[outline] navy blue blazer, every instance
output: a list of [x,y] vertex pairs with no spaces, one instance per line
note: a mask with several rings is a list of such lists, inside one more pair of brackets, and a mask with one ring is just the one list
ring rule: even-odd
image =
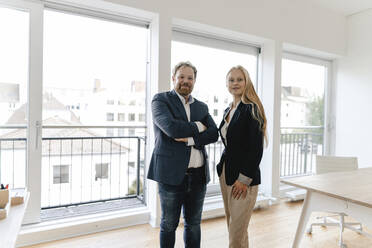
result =
[[[225,177],[227,185],[233,185],[239,176],[240,173],[252,179],[251,186],[261,184],[261,178],[259,165],[261,161],[263,152],[263,134],[260,128],[259,122],[252,117],[252,105],[241,102],[238,106],[228,126],[226,137],[227,141],[221,136],[225,148],[220,161],[217,165],[217,172],[220,177],[222,173],[223,166],[225,163]],[[221,135],[221,129],[225,123],[224,118],[219,127],[219,131]],[[226,108],[224,117],[229,110],[229,108]],[[255,111],[257,111],[255,106]]]
[[[148,172],[147,178],[163,183],[173,185],[178,185],[182,183],[189,163],[191,151],[191,146],[187,146],[186,142],[178,142],[173,139],[178,138],[182,138],[193,137],[195,143],[194,147],[202,152],[204,158],[205,172],[206,177],[204,182],[208,183],[210,180],[207,153],[206,155],[205,145],[216,142],[218,138],[218,130],[213,120],[208,111],[207,105],[194,98],[194,102],[190,106],[190,123],[188,120],[183,104],[174,90],[167,92],[159,93],[154,96],[152,102],[152,115],[154,124],[155,144]],[[203,132],[199,133],[197,126],[194,122],[202,122],[208,128]]]

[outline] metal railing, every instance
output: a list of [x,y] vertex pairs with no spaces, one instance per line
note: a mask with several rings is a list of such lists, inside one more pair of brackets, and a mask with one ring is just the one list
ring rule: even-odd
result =
[[[42,140],[42,150],[41,203],[42,209],[76,205],[128,198],[137,198],[143,201],[143,187],[145,179],[145,126],[44,126],[45,134]],[[0,135],[0,180],[9,182],[12,188],[25,187],[26,169],[26,131],[25,127],[13,127],[18,133],[14,131],[9,135]],[[91,130],[106,129],[114,129],[112,128],[129,129],[135,130],[135,135],[106,136]],[[18,135],[23,138],[14,138]]]
[[[131,198],[143,199],[143,188],[145,184],[145,126],[43,126],[42,150],[41,205],[43,209],[62,207],[113,200]],[[0,178],[6,179],[11,182],[11,188],[25,187],[26,169],[26,127],[22,126],[10,127],[22,132],[22,138],[6,138],[0,137]],[[222,143],[219,139],[216,143],[211,144],[206,147],[209,159],[209,164],[211,175],[211,184],[218,184],[216,165],[219,161],[224,148]],[[143,135],[131,136],[106,136],[101,134],[103,129],[129,129],[142,130]]]
[[9,184],[10,188],[24,188],[26,184],[26,166],[27,160],[26,150],[27,145],[26,138],[0,138],[0,182]]
[[[22,125],[1,125],[0,128],[0,182],[9,184],[10,188],[24,188],[26,184],[26,160],[27,156],[26,151],[27,151],[26,126]],[[20,130],[24,131],[24,134],[19,132]]]
[[212,144],[210,144],[207,146],[206,147],[206,151],[208,155],[209,161],[209,165],[210,177],[211,179],[210,184],[218,184],[219,182],[219,180],[216,169],[216,165],[219,163],[222,153],[224,149],[224,146],[221,140],[219,139],[218,141]]
[[323,155],[323,127],[287,127],[285,128],[281,128],[280,145],[280,177],[297,176],[309,174],[314,173],[315,167],[315,159],[316,155]]

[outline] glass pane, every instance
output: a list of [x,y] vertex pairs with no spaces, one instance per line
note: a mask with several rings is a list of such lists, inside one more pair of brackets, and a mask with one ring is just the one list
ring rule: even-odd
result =
[[[26,159],[26,140],[27,134],[26,130],[27,120],[27,106],[28,102],[27,95],[28,82],[29,32],[29,13],[27,12],[0,7],[0,105],[0,181],[5,184],[9,184],[11,188],[25,187]],[[19,126],[24,126],[24,128],[19,128]]]
[[257,57],[249,54],[239,53],[230,51],[191,44],[176,41],[172,41],[172,69],[179,61],[189,61],[196,66],[198,73],[195,86],[192,95],[198,99],[208,104],[210,111],[214,109],[220,109],[219,115],[213,117],[217,124],[221,121],[224,110],[232,100],[232,99],[226,88],[226,74],[231,67],[238,65],[244,66],[248,71],[255,86],[256,83],[257,61]]
[[[42,207],[65,205],[125,197],[129,194],[129,187],[143,177],[144,169],[137,176],[137,170],[129,170],[128,161],[145,155],[138,147],[139,138],[128,137],[129,129],[121,126],[133,125],[134,134],[143,138],[146,129],[137,127],[146,125],[144,119],[132,118],[129,113],[145,114],[146,80],[148,29],[106,20],[50,10],[45,10],[44,16],[43,127],[42,176]],[[56,164],[71,164],[69,180],[62,184],[53,184],[53,171],[51,167]],[[97,174],[96,165],[104,165],[102,174]],[[98,128],[92,128],[87,126],[101,126]],[[57,124],[59,128],[50,128]],[[106,180],[96,180],[103,177]]]
[[283,59],[282,64],[282,80],[281,113],[281,176],[289,176],[306,174],[314,172],[315,168],[315,156],[323,154],[324,112],[324,92],[326,80],[326,67],[321,65],[306,63],[287,59]]
[[[199,100],[203,101],[208,105],[210,113],[217,125],[222,121],[224,111],[232,100],[232,98],[226,87],[226,75],[230,68],[237,65],[241,65],[247,69],[255,86],[256,82],[257,62],[257,57],[250,54],[236,52],[197,45],[176,41],[172,41],[172,68],[181,61],[189,61],[196,66],[198,73],[194,89],[192,95]],[[209,156],[211,177],[211,183],[218,183],[218,178],[215,167],[219,160],[224,147],[220,140],[206,147]],[[173,88],[172,82],[170,87]]]

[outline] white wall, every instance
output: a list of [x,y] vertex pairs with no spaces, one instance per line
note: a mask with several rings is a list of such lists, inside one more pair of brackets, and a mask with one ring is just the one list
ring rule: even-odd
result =
[[357,156],[360,167],[372,166],[372,156],[371,152],[372,144],[372,69],[372,35],[371,31],[372,15],[372,10],[369,10],[349,17],[347,21],[347,56],[338,60],[337,86],[336,95],[337,106],[336,109],[336,155],[349,156]]
[[155,1],[143,0],[105,0],[107,1],[159,13],[160,17],[166,16],[179,18],[240,32],[258,36],[265,38],[293,44],[326,52],[342,55],[345,50],[345,31],[346,19],[342,15],[315,7],[305,1],[283,0],[195,0],[182,1],[176,0],[159,0]]

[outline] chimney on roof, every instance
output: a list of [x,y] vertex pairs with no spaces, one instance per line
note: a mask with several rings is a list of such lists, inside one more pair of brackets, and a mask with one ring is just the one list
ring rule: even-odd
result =
[[95,93],[101,91],[101,80],[99,79],[95,79],[94,81],[94,85],[93,92]]
[[19,103],[20,99],[20,93],[19,84],[8,83],[4,83],[0,82],[0,102],[13,103]]
[[131,92],[137,92],[135,93],[144,92],[145,90],[145,82],[141,81],[132,81],[131,84]]

